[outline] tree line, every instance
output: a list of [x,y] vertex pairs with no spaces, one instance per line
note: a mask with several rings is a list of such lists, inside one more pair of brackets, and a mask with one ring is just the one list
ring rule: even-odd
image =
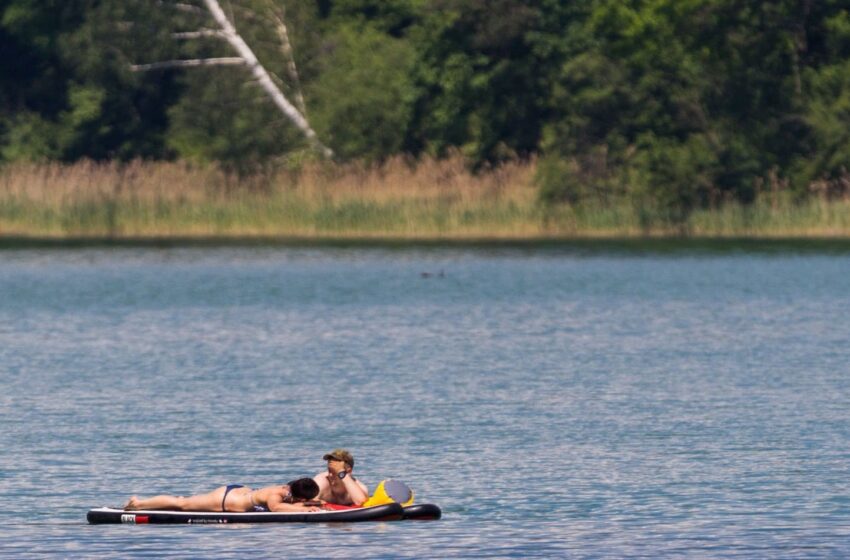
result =
[[[301,109],[321,140],[339,159],[378,162],[399,154],[442,156],[460,151],[476,169],[487,169],[509,159],[537,158],[541,201],[555,204],[628,197],[680,221],[690,210],[730,200],[750,202],[764,189],[781,187],[799,197],[815,192],[847,195],[850,183],[850,8],[843,0],[286,0],[220,0],[228,17],[289,100],[304,100]],[[302,133],[274,107],[247,69],[233,65],[138,70],[159,61],[233,57],[233,49],[208,30],[214,25],[200,0],[0,0],[0,161],[178,159],[215,163],[242,174],[317,157]]]

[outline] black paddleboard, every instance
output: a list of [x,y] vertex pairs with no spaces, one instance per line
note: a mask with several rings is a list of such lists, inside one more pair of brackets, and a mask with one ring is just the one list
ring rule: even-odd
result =
[[416,504],[414,505],[403,507],[403,519],[426,520],[437,520],[441,518],[442,513],[440,508],[434,504]]
[[248,512],[244,513],[224,512],[198,512],[159,510],[146,510],[128,511],[106,507],[93,509],[87,512],[87,521],[91,524],[228,524],[239,523],[274,523],[297,522],[301,523],[316,522],[352,522],[401,520],[404,516],[404,510],[401,505],[393,503],[374,507],[350,509],[335,511],[303,512]]

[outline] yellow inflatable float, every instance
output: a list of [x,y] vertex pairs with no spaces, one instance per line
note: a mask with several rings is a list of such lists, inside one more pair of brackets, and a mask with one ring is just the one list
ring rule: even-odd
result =
[[387,479],[380,482],[376,488],[373,494],[366,502],[362,504],[362,507],[370,507],[394,503],[398,503],[404,507],[412,505],[414,501],[414,492],[404,483],[400,481]]

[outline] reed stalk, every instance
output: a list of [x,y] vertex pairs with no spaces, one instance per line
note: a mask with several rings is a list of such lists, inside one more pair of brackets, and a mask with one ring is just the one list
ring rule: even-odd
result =
[[0,236],[62,238],[250,237],[448,239],[523,239],[624,237],[683,235],[700,237],[850,237],[850,199],[814,196],[797,203],[786,193],[769,192],[747,206],[732,202],[692,213],[686,224],[665,225],[626,198],[550,207],[541,206],[534,182],[536,162],[512,162],[479,174],[471,173],[461,158],[425,159],[413,164],[400,156],[378,166],[316,164],[246,179],[235,178],[212,166],[198,166],[183,162],[77,163],[10,164],[0,169]]

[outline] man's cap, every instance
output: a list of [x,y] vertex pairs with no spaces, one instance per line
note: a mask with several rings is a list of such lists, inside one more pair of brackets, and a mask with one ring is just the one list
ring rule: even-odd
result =
[[323,456],[323,460],[328,460],[333,459],[345,462],[351,467],[354,468],[354,459],[351,453],[344,449],[337,448]]

